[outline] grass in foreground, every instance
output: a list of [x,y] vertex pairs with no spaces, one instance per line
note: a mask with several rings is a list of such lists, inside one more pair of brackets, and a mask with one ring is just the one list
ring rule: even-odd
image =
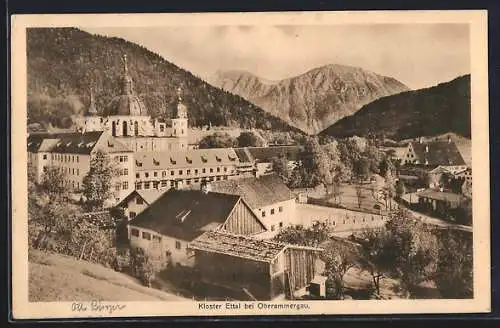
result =
[[100,265],[84,261],[79,261],[70,257],[57,254],[34,251],[30,254],[29,265],[29,302],[71,301],[88,301],[92,300],[113,301],[187,301],[188,299],[162,291],[144,287],[135,279],[131,277]]

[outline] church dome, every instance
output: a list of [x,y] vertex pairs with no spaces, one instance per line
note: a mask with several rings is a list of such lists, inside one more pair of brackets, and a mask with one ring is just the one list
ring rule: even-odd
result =
[[104,116],[148,116],[148,112],[146,107],[142,100],[138,96],[134,94],[125,94],[114,97],[106,107],[104,111]]

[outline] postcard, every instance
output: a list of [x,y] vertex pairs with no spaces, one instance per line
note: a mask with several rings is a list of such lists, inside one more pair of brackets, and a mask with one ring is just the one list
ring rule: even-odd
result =
[[489,175],[487,11],[444,11],[436,11],[100,14],[13,15],[11,21],[12,302],[14,319],[185,316],[483,313],[491,310]]

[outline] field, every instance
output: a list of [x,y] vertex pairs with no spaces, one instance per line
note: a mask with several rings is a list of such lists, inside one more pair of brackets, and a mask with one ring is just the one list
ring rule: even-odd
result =
[[189,299],[143,286],[133,278],[102,266],[84,261],[78,261],[70,257],[37,251],[32,251],[29,260],[29,302],[65,301],[88,301],[92,300],[113,301],[185,301]]

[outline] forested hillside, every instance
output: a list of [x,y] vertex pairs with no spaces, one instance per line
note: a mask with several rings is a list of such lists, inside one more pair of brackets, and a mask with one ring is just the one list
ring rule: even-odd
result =
[[39,123],[46,126],[50,123],[58,127],[72,127],[71,116],[84,111],[88,105],[90,97],[89,91],[92,86],[97,109],[101,112],[112,98],[121,93],[121,78],[123,71],[122,57],[126,53],[128,60],[129,73],[134,81],[136,90],[147,106],[153,117],[172,117],[176,104],[176,91],[179,86],[183,87],[184,101],[189,109],[190,126],[200,126],[209,124],[247,128],[257,128],[287,131],[296,130],[280,119],[271,115],[240,97],[221,90],[206,83],[189,72],[167,61],[160,56],[139,45],[121,39],[93,35],[75,28],[31,28],[27,33],[28,73],[28,124]]

